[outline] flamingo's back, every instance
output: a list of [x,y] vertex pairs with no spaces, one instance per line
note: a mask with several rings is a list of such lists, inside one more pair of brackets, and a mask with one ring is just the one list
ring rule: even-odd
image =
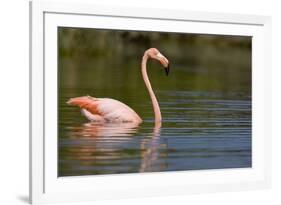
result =
[[95,121],[116,122],[132,122],[141,123],[142,121],[138,114],[128,106],[120,101],[108,98],[96,98],[89,96],[83,96],[81,97],[71,98],[67,103],[71,105],[78,106],[82,109],[82,113],[91,121]]

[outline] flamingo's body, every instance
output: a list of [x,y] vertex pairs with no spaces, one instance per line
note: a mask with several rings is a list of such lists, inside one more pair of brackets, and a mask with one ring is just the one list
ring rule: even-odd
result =
[[[91,121],[108,122],[131,122],[139,124],[143,121],[136,112],[128,106],[120,101],[108,98],[97,98],[89,96],[84,96],[80,97],[71,98],[67,103],[70,105],[78,106],[82,109],[82,113],[87,119]],[[148,59],[151,58],[158,60],[164,67],[168,76],[169,70],[169,62],[158,50],[154,48],[149,48],[144,54],[141,65],[142,76],[150,96],[152,101],[152,104],[155,115],[155,123],[160,124],[162,119],[161,116],[160,108],[157,101],[156,97],[152,89],[147,73],[146,64]]]
[[72,105],[76,105],[80,107],[82,109],[82,113],[87,119],[91,121],[110,122],[133,122],[139,124],[143,121],[142,120],[137,113],[128,106],[120,101],[108,98],[95,98],[88,96],[85,96],[81,97],[71,98],[68,102],[68,104]]

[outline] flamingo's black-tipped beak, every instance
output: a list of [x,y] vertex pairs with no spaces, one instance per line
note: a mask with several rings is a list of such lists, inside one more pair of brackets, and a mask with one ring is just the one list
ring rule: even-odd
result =
[[169,74],[169,72],[170,68],[169,63],[166,68],[165,66],[165,70],[167,77]]

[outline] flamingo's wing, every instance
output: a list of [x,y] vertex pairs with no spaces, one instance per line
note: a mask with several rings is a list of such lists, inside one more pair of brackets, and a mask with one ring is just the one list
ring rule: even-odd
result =
[[77,97],[69,99],[67,102],[70,105],[78,106],[82,109],[86,110],[92,114],[95,115],[100,115],[102,114],[99,110],[98,108],[99,102],[98,98],[94,98],[89,96],[84,96],[80,97]]
[[97,114],[93,114],[85,109],[81,109],[82,116],[83,114],[88,120],[93,121],[100,122],[104,122],[105,120],[102,116]]

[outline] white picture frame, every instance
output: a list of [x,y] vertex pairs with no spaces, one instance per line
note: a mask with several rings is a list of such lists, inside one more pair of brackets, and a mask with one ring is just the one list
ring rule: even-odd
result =
[[[172,10],[130,8],[101,6],[88,4],[51,2],[45,1],[30,2],[30,109],[30,200],[32,204],[38,204],[54,202],[66,202],[133,197],[155,196],[226,191],[233,191],[265,188],[269,188],[271,183],[271,57],[271,18],[264,16],[229,14]],[[57,154],[56,117],[56,98],[52,94],[57,88],[57,60],[57,34],[56,30],[58,26],[101,28],[132,30],[148,30],[219,34],[242,35],[253,36],[252,58],[253,118],[252,143],[253,168],[188,171],[160,173],[131,174],[73,177],[57,177]]]

